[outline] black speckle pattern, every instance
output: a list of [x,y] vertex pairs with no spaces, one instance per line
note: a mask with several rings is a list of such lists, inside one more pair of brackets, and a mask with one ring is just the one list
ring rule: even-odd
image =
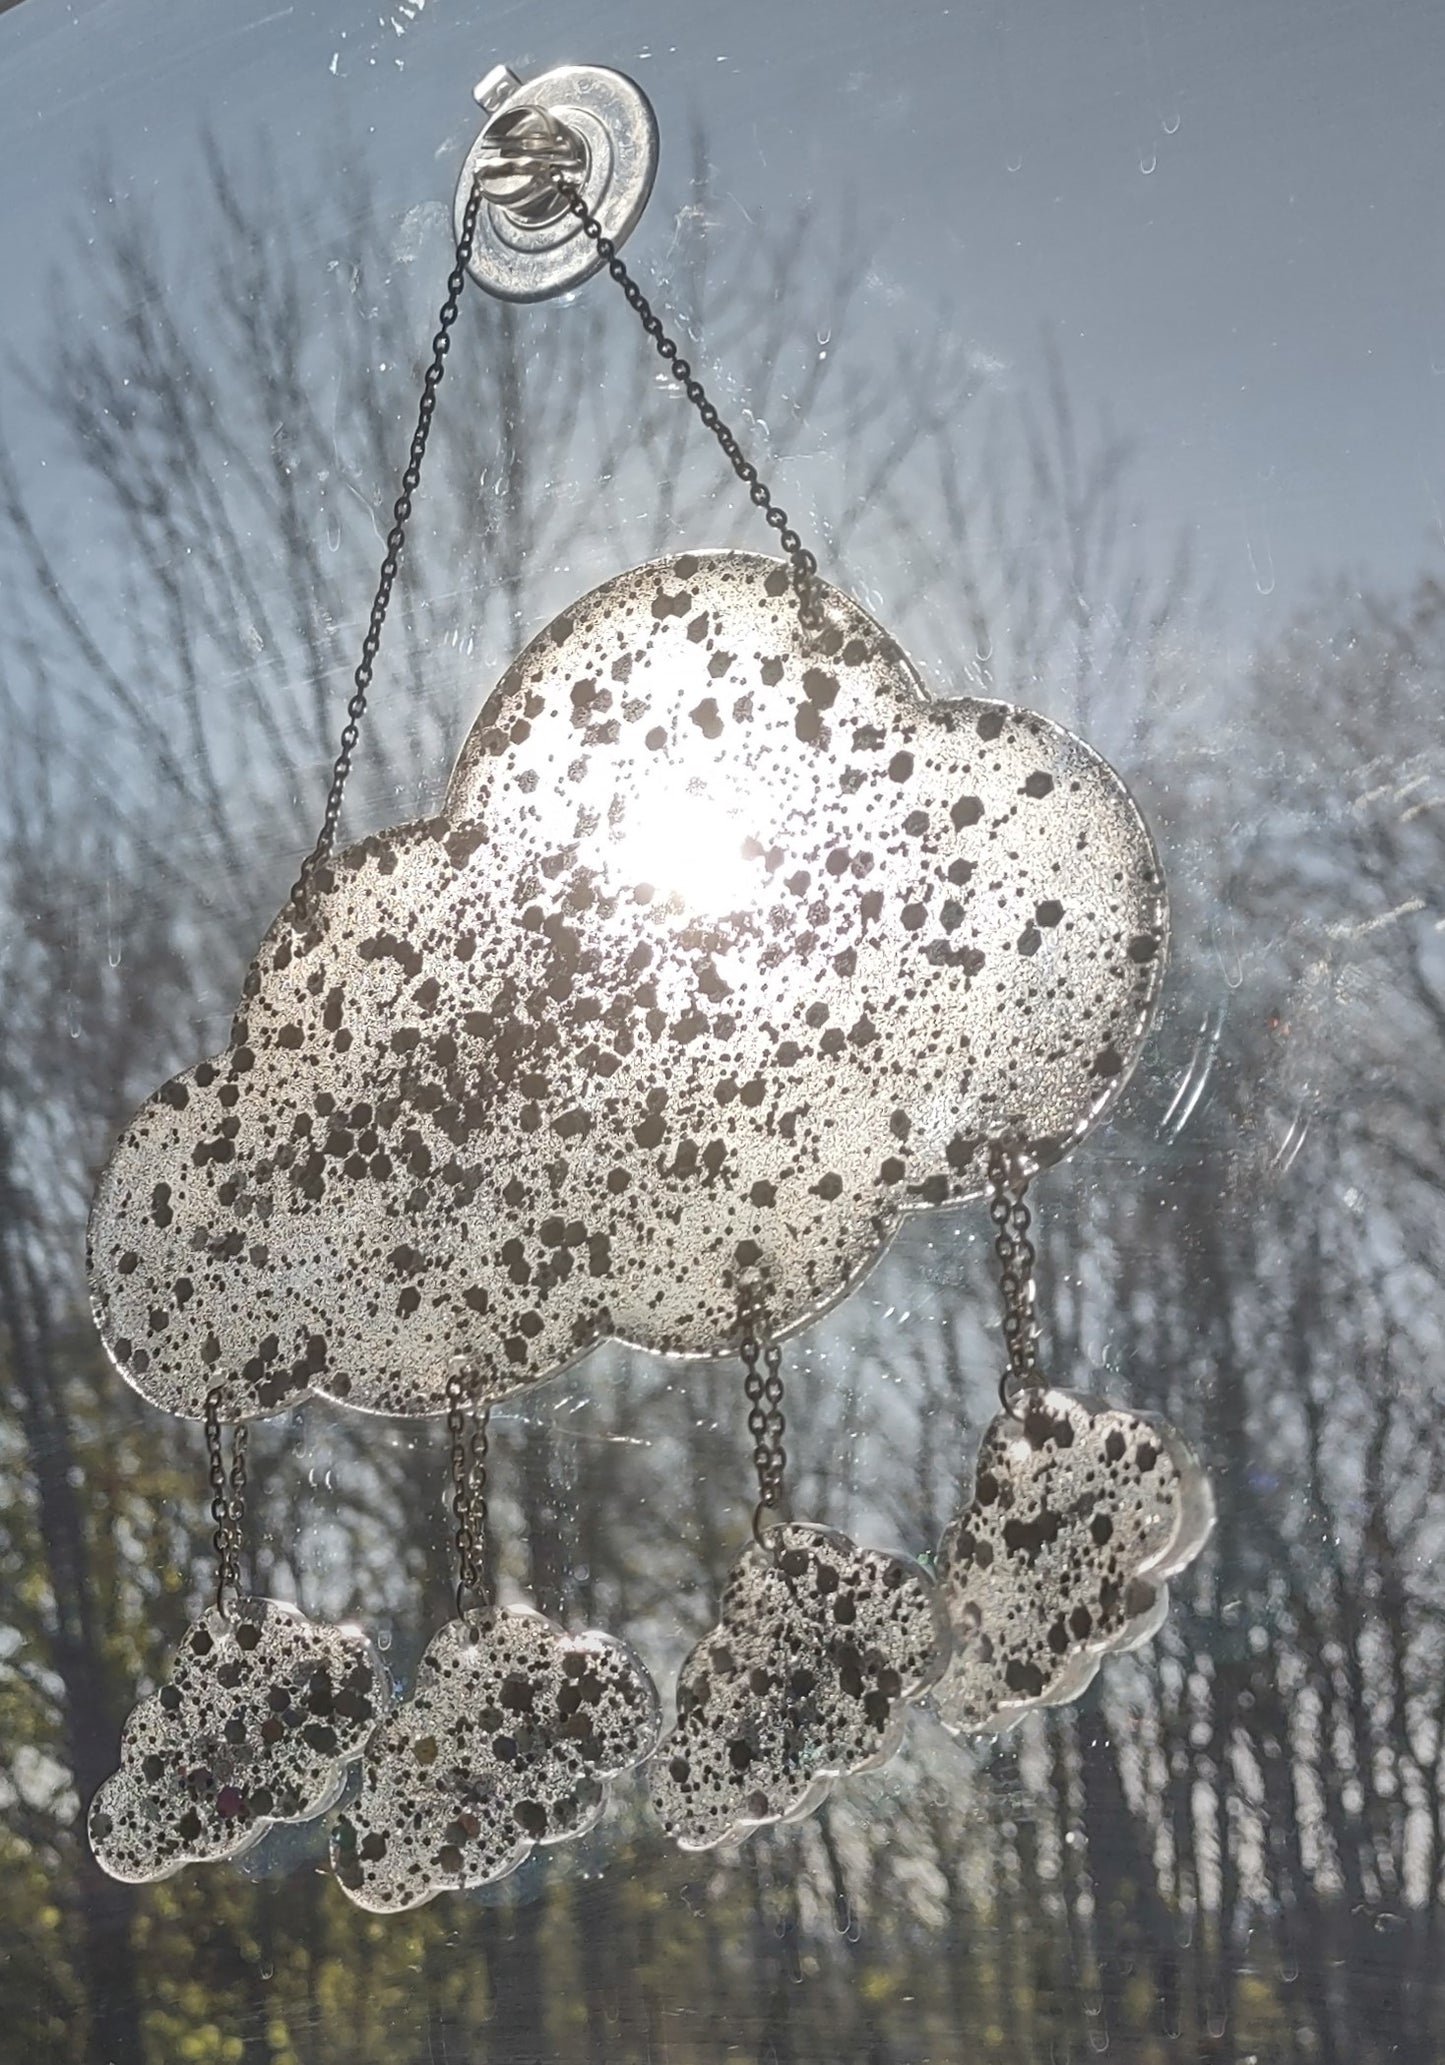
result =
[[100,1787],[89,1810],[88,1831],[95,1860],[114,1878],[135,1883],[165,1878],[187,1864],[239,1857],[274,1823],[308,1821],[334,1804],[390,1696],[384,1666],[358,1628],[314,1624],[294,1608],[274,1601],[243,1598],[227,1618],[213,1609],[187,1632],[176,1655],[168,1683],[133,1709],[122,1735],[120,1768]]
[[953,1733],[1000,1732],[1032,1706],[1063,1704],[1086,1689],[1104,1655],[1138,1646],[1155,1635],[1167,1614],[1167,1579],[1182,1571],[1201,1551],[1214,1523],[1210,1483],[1182,1438],[1162,1420],[1043,1389],[992,1422],[980,1449],[972,1504],[948,1529],[940,1549],[937,1588],[952,1636],[950,1660],[931,1698],[944,1725]]
[[108,1352],[128,1380],[158,1407],[199,1418],[213,1386],[229,1421],[283,1410],[312,1391],[378,1413],[441,1414],[449,1371],[463,1360],[487,1403],[554,1373],[607,1334],[664,1353],[714,1355],[730,1349],[742,1292],[763,1299],[775,1331],[789,1331],[839,1297],[876,1258],[904,1211],[981,1195],[988,1139],[1009,1138],[1036,1165],[1058,1158],[1113,1098],[1132,1065],[1154,1002],[1167,941],[1164,893],[1150,836],[1118,776],[1084,744],[1039,716],[994,702],[929,700],[904,654],[852,600],[826,589],[826,631],[805,640],[782,564],[745,553],[667,559],[618,577],[573,606],[522,653],[473,725],[441,816],[371,837],[334,856],[303,927],[285,912],[256,954],[228,1049],[168,1083],[137,1112],[113,1150],[92,1211],[89,1256],[94,1308]]
[[666,1829],[685,1850],[705,1850],[768,1823],[801,1817],[818,1806],[836,1779],[884,1763],[901,1741],[907,1707],[935,1678],[942,1661],[932,1585],[922,1567],[908,1559],[860,1548],[836,1531],[789,1524],[768,1533],[769,1552],[752,1545],[733,1569],[724,1592],[719,1623],[689,1655],[679,1676],[676,1725],[662,1742],[648,1772],[654,1805]]
[[332,1839],[332,1867],[355,1903],[378,1913],[415,1908],[441,1893],[495,1882],[519,1866],[539,1843],[554,1843],[584,1833],[604,1812],[608,1780],[642,1762],[655,1746],[660,1722],[657,1693],[643,1665],[626,1645],[596,1631],[573,1635],[531,1609],[513,1608],[451,1622],[433,1639],[421,1661],[415,1693],[387,1719],[365,1755],[360,1794],[339,1818]]

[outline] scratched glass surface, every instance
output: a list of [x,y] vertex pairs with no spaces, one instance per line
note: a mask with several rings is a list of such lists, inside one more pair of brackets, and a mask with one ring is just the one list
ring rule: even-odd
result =
[[[448,1],[25,0],[0,9],[0,949],[0,1683],[3,1693],[0,2057],[164,2065],[181,2056],[269,2065],[861,2059],[1433,2063],[1441,2054],[1441,1427],[1445,877],[1445,302],[1427,238],[1445,175],[1444,22],[1423,0],[984,6],[553,4],[516,17]],[[1157,845],[1170,898],[1170,959],[1139,1066],[1107,1112],[1035,1187],[1042,1369],[1055,1388],[1168,1420],[1214,1480],[1219,1523],[1147,1646],[1106,1656],[1080,1701],[955,1741],[920,1701],[891,1759],[833,1782],[817,1811],[703,1850],[670,1841],[640,1771],[609,1778],[607,1811],[492,1882],[381,1916],[351,1902],[327,1863],[342,1804],[149,1884],[105,1880],[85,1850],[86,1806],[117,1764],[122,1723],[211,1605],[211,1527],[200,1430],[146,1404],[107,1363],[86,1303],[83,1230],[94,1180],[122,1123],[164,1080],[225,1048],[243,977],[314,833],[449,262],[453,181],[479,124],[470,86],[500,60],[524,74],[583,58],[636,76],[657,107],[663,157],[627,258],[835,587],[883,627],[937,695],[1008,704],[1076,734],[1120,774]],[[769,547],[758,518],[605,277],[535,309],[465,295],[342,842],[431,814],[486,698],[520,652],[575,599],[656,556]],[[741,1372],[609,1342],[495,1407],[489,1552],[502,1600],[627,1642],[675,1712],[676,1681],[747,1546],[754,1491]],[[962,1200],[906,1216],[872,1272],[785,1345],[791,1516],[927,1566],[969,1496],[1004,1362],[986,1207]],[[399,1700],[453,1609],[442,1427],[344,1411],[317,1395],[255,1423],[243,1590],[374,1637]]]

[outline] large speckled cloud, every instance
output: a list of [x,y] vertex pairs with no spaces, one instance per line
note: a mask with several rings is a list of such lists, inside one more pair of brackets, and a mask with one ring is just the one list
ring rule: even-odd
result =
[[1024,1162],[1056,1159],[1111,1100],[1132,1065],[1157,991],[1167,923],[1159,869],[1145,826],[1118,778],[1089,748],[1044,718],[991,701],[931,701],[898,647],[852,600],[826,589],[824,629],[803,634],[784,566],[750,554],[712,553],[657,561],[596,589],[534,640],[508,672],[469,734],[441,816],[361,841],[331,860],[303,921],[284,911],[255,956],[227,1050],[167,1083],[126,1127],[101,1178],[90,1229],[92,1299],[109,1354],[153,1403],[197,1418],[214,1386],[227,1419],[273,1413],[313,1391],[375,1412],[440,1413],[453,1367],[473,1369],[488,1402],[552,1374],[607,1334],[665,1353],[726,1352],[747,1297],[780,1333],[812,1316],[857,1281],[910,1208],[956,1202],[984,1191],[987,1140],[1007,1137]]

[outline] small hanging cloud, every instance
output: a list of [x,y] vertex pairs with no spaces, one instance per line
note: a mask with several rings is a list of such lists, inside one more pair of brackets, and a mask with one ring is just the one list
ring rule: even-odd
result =
[[837,1779],[884,1763],[901,1742],[907,1704],[926,1690],[943,1662],[932,1585],[922,1568],[909,1560],[859,1548],[841,1534],[814,1526],[790,1525],[772,1531],[744,1554],[727,1581],[718,1624],[690,1654],[679,1677],[676,1725],[660,1746],[649,1772],[653,1803],[667,1831],[684,1849],[702,1850],[742,1836],[755,1827],[812,1812]]
[[992,1422],[980,1450],[972,1502],[947,1531],[939,1553],[938,1591],[952,1637],[949,1662],[930,1698],[941,1721],[954,1734],[998,1732],[1034,1706],[1066,1703],[1086,1689],[1105,1655],[1139,1646],[1157,1633],[1168,1611],[1167,1583],[1199,1554],[1213,1528],[1214,1508],[1209,1481],[1180,1435],[1156,1417],[1111,1408],[1052,1390],[1038,1391]]
[[596,1631],[573,1636],[531,1609],[511,1609],[451,1622],[433,1639],[419,1665],[417,1689],[385,1722],[365,1756],[360,1794],[338,1819],[332,1840],[332,1863],[342,1887],[357,1904],[375,1912],[414,1909],[444,1891],[475,1887],[500,1879],[524,1862],[536,1846],[580,1835],[598,1821],[607,1801],[607,1781],[642,1762],[655,1746],[660,1720],[656,1691],[644,1667],[627,1646]]
[[306,919],[284,911],[254,959],[227,1049],[164,1085],[130,1121],[101,1179],[90,1227],[90,1284],[103,1340],[122,1373],[157,1406],[199,1418],[214,1387],[227,1420],[279,1411],[314,1391],[374,1412],[440,1413],[457,1362],[475,1371],[483,1403],[549,1376],[606,1335],[684,1356],[726,1352],[745,1296],[783,1333],[837,1299],[876,1258],[906,1211],[981,1195],[989,1140],[1007,1137],[1024,1162],[1056,1159],[1115,1095],[1133,1063],[1157,991],[1167,930],[1163,890],[1149,835],[1118,777],[1086,746],[1043,718],[993,701],[931,701],[899,649],[855,603],[828,589],[825,630],[805,637],[783,566],[747,553],[665,559],[609,582],[555,621],[513,665],[469,734],[441,817],[361,840],[321,869]]
[[274,1601],[242,1599],[227,1616],[213,1609],[190,1629],[179,1647],[168,1682],[134,1709],[122,1734],[120,1768],[100,1787],[89,1810],[88,1831],[95,1860],[113,1877],[133,1883],[164,1878],[190,1863],[238,1857],[276,1823],[306,1821],[331,1807],[390,1697],[382,1662],[359,1629],[314,1624],[294,1608]]

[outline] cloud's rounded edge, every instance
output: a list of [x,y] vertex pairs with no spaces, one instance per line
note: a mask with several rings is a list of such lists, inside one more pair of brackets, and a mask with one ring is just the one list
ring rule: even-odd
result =
[[[785,560],[747,550],[721,546],[660,555],[608,578],[556,613],[508,665],[469,726],[447,785],[443,811],[456,824],[472,822],[487,806],[495,765],[506,758],[511,746],[525,744],[527,735],[514,739],[513,726],[528,725],[540,714],[532,689],[539,672],[576,635],[605,620],[620,592],[664,584],[672,578],[691,583],[699,573],[721,568],[728,577],[756,578],[769,587],[789,617],[794,609],[791,572]],[[877,657],[886,661],[896,687],[895,699],[900,710],[925,709],[948,699],[937,696],[905,648],[854,596],[821,579],[816,586],[825,623],[833,626],[832,646],[843,643],[841,624],[873,635]],[[818,656],[830,657],[826,646]]]
[[[268,974],[279,965],[323,949],[327,933],[314,914],[361,858],[445,834],[451,829],[446,819],[415,819],[356,841],[317,866],[309,915],[288,901],[271,922],[247,966],[226,1045],[167,1079],[134,1110],[114,1138],[96,1181],[86,1224],[85,1262],[90,1312],[109,1362],[148,1403],[182,1418],[204,1420],[210,1394],[217,1391],[219,1418],[226,1424],[272,1417],[316,1398],[347,1403],[306,1371],[304,1350],[289,1363],[247,1373],[223,1369],[220,1349],[206,1342],[189,1366],[160,1382],[152,1374],[152,1351],[116,1318],[117,1282],[130,1273],[139,1247],[149,1234],[166,1234],[174,1219],[174,1198],[153,1138],[173,1126],[177,1115],[205,1104],[213,1108],[217,1127],[224,1120],[223,1100],[238,1094],[256,1064],[248,1045],[250,1016],[263,992]],[[185,1281],[186,1250],[175,1257],[179,1277]]]
[[1217,1519],[1217,1505],[1212,1479],[1193,1448],[1163,1416],[1145,1412],[1138,1416],[1157,1431],[1179,1474],[1181,1491],[1178,1524],[1172,1539],[1141,1574],[1156,1584],[1177,1577],[1196,1560],[1213,1535]]

